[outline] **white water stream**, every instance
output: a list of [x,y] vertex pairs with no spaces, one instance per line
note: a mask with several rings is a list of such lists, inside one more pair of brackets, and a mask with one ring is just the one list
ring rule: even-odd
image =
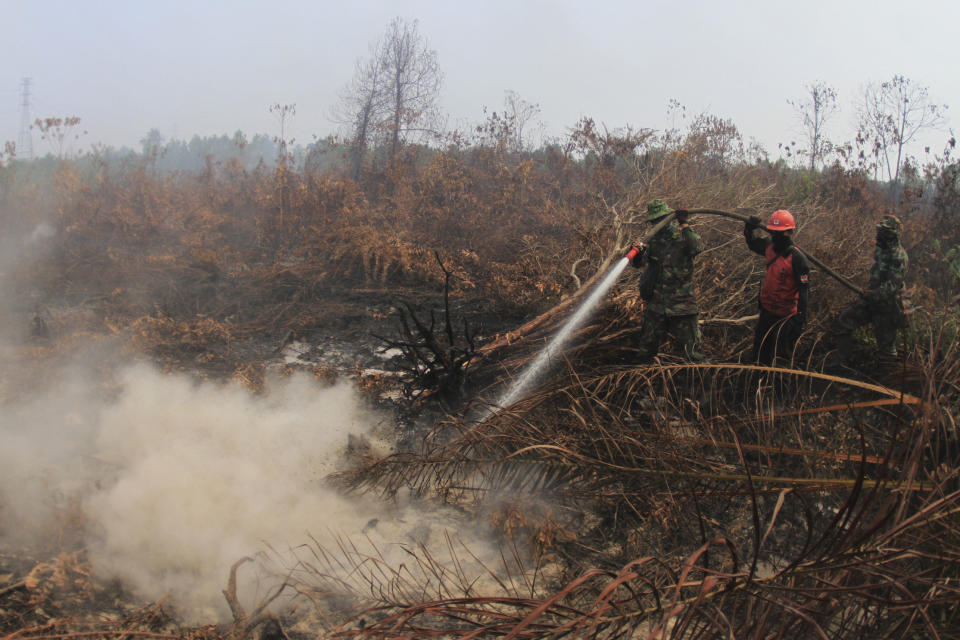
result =
[[554,336],[543,350],[527,367],[501,397],[497,404],[501,407],[506,407],[522,397],[529,388],[545,370],[554,358],[558,355],[567,339],[581,326],[597,306],[620,275],[629,261],[626,256],[618,261],[585,301],[567,321],[560,331]]

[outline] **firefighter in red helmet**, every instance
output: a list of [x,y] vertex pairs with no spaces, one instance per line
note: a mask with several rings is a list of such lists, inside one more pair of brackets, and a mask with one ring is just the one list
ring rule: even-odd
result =
[[781,209],[772,214],[766,226],[768,234],[756,235],[755,231],[762,227],[762,219],[752,215],[744,227],[745,240],[750,250],[765,257],[766,270],[759,297],[759,318],[755,329],[753,349],[751,356],[752,361],[764,365],[772,365],[776,357],[790,357],[806,322],[810,271],[807,259],[793,244],[792,238],[796,225],[793,215],[789,211]]

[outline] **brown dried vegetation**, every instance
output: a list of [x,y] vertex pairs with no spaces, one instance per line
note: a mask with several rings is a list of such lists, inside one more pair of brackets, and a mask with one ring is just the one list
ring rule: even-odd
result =
[[[498,532],[510,554],[479,583],[458,569],[456,558],[471,555],[450,541],[453,568],[424,548],[409,548],[404,568],[346,542],[336,549],[309,544],[311,558],[289,569],[284,582],[317,608],[318,633],[333,637],[412,638],[951,637],[959,626],[960,535],[956,429],[960,365],[947,250],[957,244],[955,186],[941,185],[936,203],[909,189],[903,201],[917,313],[906,339],[903,361],[873,381],[822,374],[830,318],[851,299],[849,290],[815,272],[810,322],[791,363],[771,369],[742,365],[762,265],[744,250],[739,224],[701,216],[693,221],[707,248],[698,261],[698,286],[709,365],[684,365],[665,355],[658,366],[631,367],[628,357],[643,313],[632,275],[625,277],[537,391],[509,408],[490,407],[477,400],[438,423],[411,450],[364,462],[336,479],[344,488],[393,496],[405,491],[462,509]],[[256,390],[262,381],[262,363],[292,338],[320,339],[352,300],[447,295],[442,324],[431,325],[408,306],[397,345],[406,350],[413,396],[423,401],[441,383],[485,398],[524,366],[586,289],[643,232],[642,204],[658,196],[677,206],[767,212],[785,206],[800,219],[797,243],[860,285],[871,260],[874,221],[886,205],[886,193],[861,173],[835,166],[815,175],[747,158],[730,122],[700,119],[684,139],[667,143],[646,132],[601,133],[592,121],[582,121],[568,144],[519,155],[487,146],[408,150],[387,169],[359,176],[210,164],[201,174],[156,174],[147,161],[127,167],[59,162],[52,191],[38,191],[27,164],[7,164],[23,187],[3,192],[3,222],[24,233],[50,213],[56,231],[36,260],[20,261],[8,275],[24,308],[38,308],[49,331],[48,356],[83,336],[119,336],[129,348],[173,367],[220,376],[234,375]],[[236,601],[235,565],[226,594],[236,620],[232,627],[179,628],[159,603],[131,613],[84,616],[71,606],[96,606],[107,590],[93,586],[82,558],[68,555],[38,566],[0,591],[2,638],[120,637],[244,637],[269,624],[286,634],[262,603],[249,616]],[[497,334],[478,338],[466,319],[462,333],[451,324],[450,299],[484,306]],[[514,331],[526,318],[555,309],[525,331]]]

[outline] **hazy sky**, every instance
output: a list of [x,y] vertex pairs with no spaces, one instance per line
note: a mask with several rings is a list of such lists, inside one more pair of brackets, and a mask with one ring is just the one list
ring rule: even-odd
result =
[[[468,3],[455,0],[256,1],[252,0],[0,0],[5,29],[0,48],[0,142],[17,139],[20,126],[20,78],[33,78],[31,117],[79,115],[87,133],[80,146],[95,142],[136,147],[151,127],[167,136],[188,139],[194,135],[278,133],[278,121],[267,111],[270,103],[296,104],[291,131],[300,144],[336,131],[329,114],[355,65],[395,16],[416,20],[446,75],[440,104],[454,126],[481,121],[483,108],[500,109],[507,89],[541,108],[540,118],[551,135],[562,135],[583,115],[613,128],[629,125],[661,129],[672,125],[666,110],[671,97],[687,107],[688,114],[703,112],[732,119],[746,137],[756,137],[775,157],[777,143],[796,137],[797,119],[787,100],[802,98],[805,85],[820,79],[838,90],[842,112],[828,125],[833,138],[850,140],[854,126],[854,104],[864,85],[902,74],[929,88],[932,99],[953,106],[947,115],[955,122],[960,100],[956,30],[960,22],[960,2],[945,0],[908,3],[899,0],[707,1],[491,0]],[[927,139],[939,151],[949,134],[945,130]],[[34,134],[34,152],[46,153],[50,148]]]

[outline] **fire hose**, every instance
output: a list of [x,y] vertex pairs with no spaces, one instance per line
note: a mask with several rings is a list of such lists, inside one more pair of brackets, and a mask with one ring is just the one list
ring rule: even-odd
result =
[[[794,245],[809,261],[852,291],[864,298],[865,292],[854,284],[833,270],[799,246]],[[686,212],[691,216],[697,214],[715,215],[738,220],[745,223],[749,223],[749,216],[720,210],[708,209],[690,209]],[[649,230],[645,237],[650,237],[660,230],[664,225],[675,217],[675,212],[670,214]],[[637,253],[636,246],[626,256],[632,259]],[[761,226],[766,231],[770,231]]]
[[[575,296],[571,296],[548,312],[540,315],[517,329],[501,336],[478,349],[478,356],[483,357],[503,346],[521,339],[533,331],[539,329],[554,318],[557,314],[564,311],[575,301],[579,299]],[[804,255],[815,265],[837,280],[846,287],[861,296],[865,295],[863,291],[803,250]],[[742,214],[710,209],[689,209],[687,215],[701,214],[716,215],[741,221],[745,223],[749,222],[749,217]],[[653,236],[675,218],[676,213],[672,212],[661,219],[646,232],[638,244],[643,245],[644,241]],[[634,247],[624,256],[631,260],[640,252],[640,247]]]
[[[645,240],[653,236],[658,232],[672,220],[675,218],[675,212],[671,212],[665,216],[650,229],[649,229],[644,237]],[[641,240],[638,245],[634,247],[624,256],[631,260],[640,252],[640,245],[644,244]]]

